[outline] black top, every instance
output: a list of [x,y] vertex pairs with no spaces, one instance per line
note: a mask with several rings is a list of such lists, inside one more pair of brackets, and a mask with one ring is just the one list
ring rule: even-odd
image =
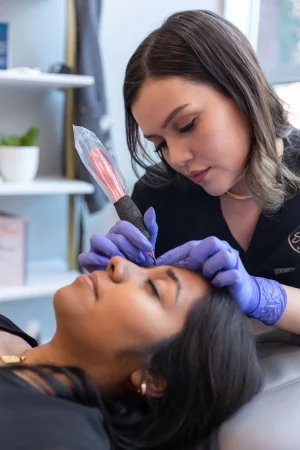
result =
[[[89,407],[70,401],[45,395],[12,372],[0,369],[0,449],[9,450],[107,450],[111,448],[103,423],[103,419],[100,409]],[[22,331],[8,319],[0,314],[0,329],[21,337],[32,346],[37,346],[36,341]]]
[[[155,208],[159,230],[155,252],[158,257],[167,251],[192,240],[200,240],[210,236],[215,236],[226,241],[234,248],[239,251],[242,260],[247,270],[251,275],[274,279],[281,283],[294,287],[300,288],[300,194],[295,197],[281,208],[277,213],[271,216],[261,215],[249,247],[246,252],[242,249],[231,233],[222,213],[219,197],[210,196],[202,188],[187,179],[187,187],[183,188],[173,185],[163,188],[147,187],[141,179],[135,186],[132,197],[143,214],[151,206]],[[300,133],[296,129],[285,144],[284,157],[287,165],[292,169],[300,172],[300,141]]]

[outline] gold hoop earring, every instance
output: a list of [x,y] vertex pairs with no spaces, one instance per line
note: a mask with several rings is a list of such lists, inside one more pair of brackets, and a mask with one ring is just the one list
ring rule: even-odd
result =
[[147,387],[147,385],[146,381],[143,381],[140,386],[140,389],[138,391],[143,397],[146,393]]

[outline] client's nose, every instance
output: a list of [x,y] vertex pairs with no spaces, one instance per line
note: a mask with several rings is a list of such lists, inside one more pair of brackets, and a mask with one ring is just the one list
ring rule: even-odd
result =
[[136,265],[130,262],[124,258],[119,256],[114,256],[110,261],[107,267],[107,271],[109,274],[112,280],[116,283],[120,283],[125,281],[139,269]]

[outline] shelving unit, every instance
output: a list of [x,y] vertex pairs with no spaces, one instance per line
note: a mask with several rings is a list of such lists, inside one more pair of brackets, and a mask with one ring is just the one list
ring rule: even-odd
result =
[[[61,177],[39,178],[30,183],[10,183],[0,180],[0,210],[1,208],[1,197],[26,196],[68,195],[69,199],[69,227],[68,231],[69,241],[69,261],[47,259],[28,263],[27,281],[25,285],[19,286],[0,286],[0,303],[33,299],[41,299],[51,296],[61,287],[71,283],[80,274],[74,269],[76,256],[75,234],[76,221],[75,196],[93,193],[94,189],[93,185],[75,179],[75,161],[72,131],[73,114],[70,107],[70,98],[74,102],[73,90],[93,85],[95,81],[93,77],[89,76],[43,73],[38,74],[26,73],[17,73],[13,71],[0,71],[0,89],[13,88],[28,90],[43,90],[58,89],[65,90],[66,98],[66,121],[65,126],[66,142],[66,163],[65,178]],[[68,10],[67,65],[69,61],[70,45],[74,56],[74,44],[75,40],[74,31],[75,23],[72,19],[74,11],[74,4],[72,0],[67,0]]]
[[64,178],[52,177],[54,178],[39,178],[32,182],[28,183],[14,183],[0,182],[0,196],[18,196],[22,195],[26,196],[31,195],[61,195],[88,194],[93,193],[94,189],[93,185],[82,181],[75,180],[71,180]]
[[77,271],[70,271],[64,262],[59,260],[42,260],[30,264],[28,268],[28,283],[24,286],[1,286],[0,291],[0,303],[4,302],[19,301],[38,298],[40,299],[51,296],[61,287],[72,283],[79,274]]
[[[41,299],[51,296],[61,287],[72,283],[79,274],[77,270],[69,270],[66,262],[59,260],[49,259],[28,263],[27,281],[25,285],[19,286],[0,286],[0,303],[4,302],[19,301],[37,298]],[[0,206],[1,204],[1,197],[9,196],[58,195],[66,195],[70,196],[94,193],[94,186],[86,182],[75,180],[71,180],[64,178],[53,177],[51,178],[39,178],[32,182],[28,183],[10,183],[3,181],[0,182]]]
[[39,88],[47,89],[60,88],[58,89],[79,88],[85,87],[93,85],[95,81],[93,77],[89,76],[73,75],[59,74],[43,73],[35,75],[18,73],[7,71],[2,70],[0,73],[0,88],[7,87],[19,87],[35,89],[41,89]]

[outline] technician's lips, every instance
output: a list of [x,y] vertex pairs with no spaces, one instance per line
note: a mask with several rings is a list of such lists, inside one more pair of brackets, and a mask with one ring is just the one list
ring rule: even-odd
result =
[[210,167],[206,169],[201,171],[195,172],[197,171],[191,172],[188,174],[188,178],[189,178],[196,184],[198,184],[202,182],[206,178],[208,171],[209,173],[210,168]]

